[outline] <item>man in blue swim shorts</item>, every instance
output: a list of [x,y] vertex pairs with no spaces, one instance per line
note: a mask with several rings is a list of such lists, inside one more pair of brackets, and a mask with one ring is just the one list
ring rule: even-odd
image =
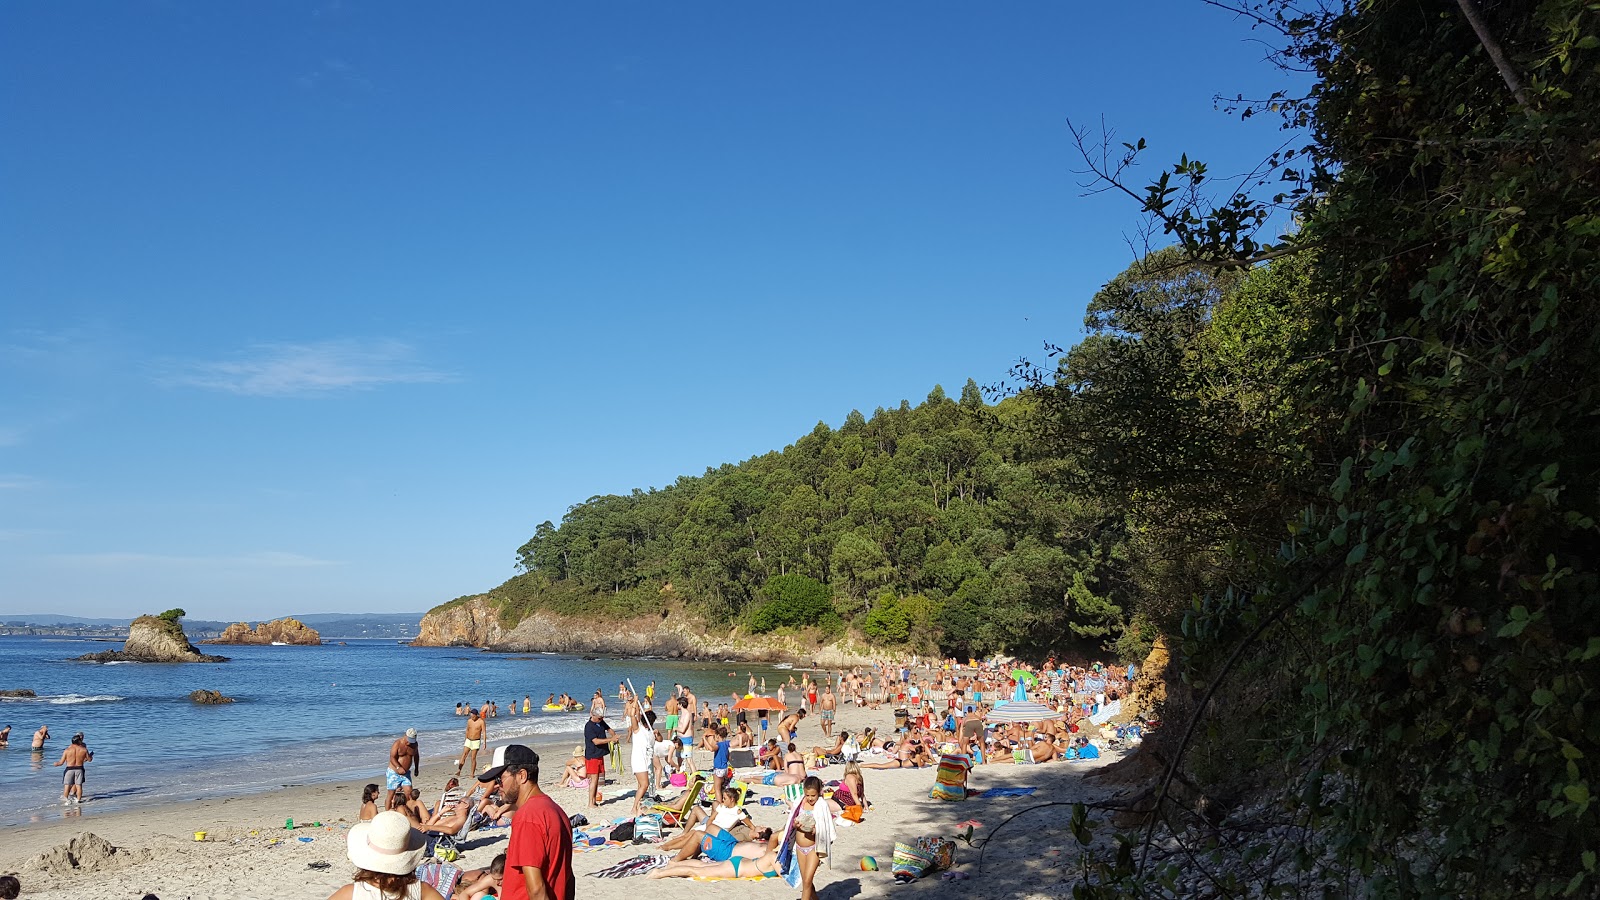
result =
[[412,786],[411,777],[420,775],[420,755],[417,744],[417,733],[415,728],[408,728],[403,736],[397,739],[392,746],[388,767],[385,774],[387,791],[386,808],[392,807],[393,798],[397,789],[404,788],[408,789]]

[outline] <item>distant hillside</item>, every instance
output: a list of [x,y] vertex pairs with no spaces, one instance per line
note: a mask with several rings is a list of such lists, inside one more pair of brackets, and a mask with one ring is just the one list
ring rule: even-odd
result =
[[[352,638],[407,638],[416,636],[422,612],[408,613],[322,613],[291,616],[318,630],[324,640]],[[46,613],[7,615],[0,619],[0,634],[78,634],[100,636],[125,634],[132,618],[107,618],[81,617]],[[219,621],[185,618],[182,623],[186,633],[192,639],[215,637],[234,622],[243,620]],[[247,620],[253,623],[284,617],[264,614]]]

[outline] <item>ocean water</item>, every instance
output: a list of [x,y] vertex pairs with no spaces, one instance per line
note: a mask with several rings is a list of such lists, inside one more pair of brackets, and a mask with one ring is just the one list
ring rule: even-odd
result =
[[[486,653],[466,648],[412,648],[387,640],[357,640],[314,647],[231,646],[203,648],[232,658],[221,664],[72,663],[72,657],[120,646],[89,639],[0,635],[0,689],[31,689],[40,696],[30,700],[0,699],[0,727],[11,724],[10,748],[0,750],[0,825],[48,821],[60,816],[61,769],[53,767],[75,731],[83,731],[96,759],[90,764],[83,813],[215,796],[233,796],[315,781],[381,776],[391,742],[409,727],[417,728],[424,759],[460,749],[464,720],[453,715],[458,701],[478,705],[488,698],[501,704],[502,715],[488,724],[492,746],[516,738],[533,745],[580,739],[585,713],[545,713],[538,708],[549,694],[566,691],[585,701],[599,688],[615,711],[618,683],[630,678],[639,692],[653,679],[660,697],[679,681],[714,703],[745,687],[750,671],[773,687],[798,672],[741,664],[737,664]],[[196,706],[187,695],[200,687],[220,691],[238,702],[217,706]],[[46,723],[52,732],[42,755],[29,751],[33,732]],[[528,716],[504,714],[513,698],[519,703],[531,695],[534,711]]]

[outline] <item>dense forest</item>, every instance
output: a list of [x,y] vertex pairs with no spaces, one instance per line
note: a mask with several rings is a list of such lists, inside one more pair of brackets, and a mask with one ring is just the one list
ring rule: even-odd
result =
[[[1015,369],[1005,400],[990,406],[976,387],[816,430],[784,450],[633,496],[596,498],[542,528],[520,552],[526,573],[499,589],[503,605],[611,603],[640,612],[674,601],[748,628],[858,629],[873,639],[968,653],[1106,643],[1133,654],[1158,633],[1171,652],[1163,726],[1145,744],[1164,770],[1145,831],[1078,885],[1077,897],[1176,896],[1177,868],[1206,868],[1206,893],[1217,896],[1593,896],[1600,887],[1594,766],[1600,744],[1600,132],[1600,8],[1586,0],[1318,3],[1272,1],[1233,8],[1280,65],[1311,80],[1309,89],[1223,103],[1238,115],[1277,117],[1287,139],[1244,178],[1218,179],[1186,155],[1142,184],[1132,180],[1146,145],[1075,130],[1083,165],[1102,188],[1130,196],[1150,233],[1168,241],[1107,283],[1090,305],[1086,340]],[[1201,843],[1157,865],[1148,853],[1156,824],[1199,823]],[[1290,234],[1263,241],[1263,227],[1287,220]]]
[[969,380],[956,401],[937,386],[920,405],[876,410],[870,419],[852,410],[837,431],[823,422],[787,448],[679,480],[666,488],[593,498],[570,509],[559,526],[546,521],[517,553],[523,574],[492,592],[512,621],[534,607],[627,616],[655,612],[672,602],[683,603],[713,623],[739,624],[757,633],[783,628],[811,628],[819,639],[853,628],[875,643],[912,646],[965,656],[1000,650],[1031,652],[1078,644],[1091,653],[1122,636],[1125,617],[1116,597],[1125,578],[1123,519],[1080,497],[1053,474],[1061,461],[1038,454],[1036,404],[1022,396],[987,405],[977,384]]

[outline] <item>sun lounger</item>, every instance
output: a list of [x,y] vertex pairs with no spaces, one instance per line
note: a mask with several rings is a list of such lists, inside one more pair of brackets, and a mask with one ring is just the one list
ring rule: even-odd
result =
[[656,804],[652,809],[663,814],[663,826],[676,827],[686,820],[694,805],[698,800],[706,782],[702,774],[696,773],[691,779],[683,795],[675,802],[668,804]]

